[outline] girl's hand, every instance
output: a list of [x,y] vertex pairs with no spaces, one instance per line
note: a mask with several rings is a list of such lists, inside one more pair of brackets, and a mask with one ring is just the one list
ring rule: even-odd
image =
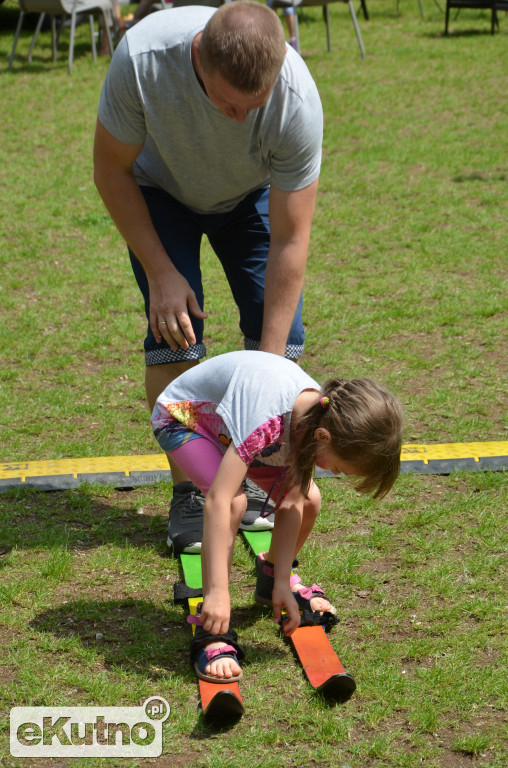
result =
[[229,628],[230,618],[230,598],[228,592],[211,591],[204,598],[201,611],[201,619],[203,624],[203,628],[213,634],[223,634],[227,632]]
[[288,616],[282,626],[285,635],[290,636],[300,625],[301,618],[298,604],[291,591],[288,584],[278,586],[276,582],[272,594],[273,615],[275,623],[279,623],[284,608]]

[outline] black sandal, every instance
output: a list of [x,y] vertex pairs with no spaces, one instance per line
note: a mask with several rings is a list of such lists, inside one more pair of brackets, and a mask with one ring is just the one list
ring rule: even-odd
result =
[[[188,616],[187,622],[196,624],[194,636],[191,643],[190,654],[190,660],[199,678],[209,682],[218,683],[232,683],[240,680],[243,673],[235,676],[222,678],[205,672],[206,667],[212,660],[223,657],[231,657],[239,664],[246,656],[237,641],[237,635],[235,631],[229,628],[227,632],[222,634],[213,634],[203,629],[198,616]],[[207,651],[207,647],[211,642],[222,641],[226,643],[224,647]]]

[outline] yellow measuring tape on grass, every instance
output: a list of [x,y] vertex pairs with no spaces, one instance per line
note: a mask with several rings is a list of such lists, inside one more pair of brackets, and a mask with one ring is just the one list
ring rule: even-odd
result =
[[[152,484],[162,479],[170,479],[171,475],[165,454],[97,457],[22,462],[17,461],[0,463],[0,491],[12,487],[28,486],[45,490],[55,490],[76,487],[84,482],[107,484],[125,488]],[[445,474],[461,470],[499,470],[508,468],[508,441],[431,444],[406,444],[401,447],[401,472]],[[332,476],[328,473],[317,470],[316,477]]]

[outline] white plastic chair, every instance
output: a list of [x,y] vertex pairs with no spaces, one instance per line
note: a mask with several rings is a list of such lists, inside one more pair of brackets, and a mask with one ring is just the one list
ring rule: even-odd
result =
[[94,16],[101,16],[103,20],[103,26],[111,51],[113,51],[113,43],[110,31],[110,24],[113,17],[113,5],[111,0],[19,0],[20,12],[13,45],[9,60],[9,69],[12,69],[16,48],[21,31],[24,17],[27,13],[40,13],[28,54],[28,62],[32,61],[32,53],[42,26],[43,21],[46,14],[51,15],[51,21],[53,56],[53,61],[56,62],[58,41],[60,29],[56,30],[56,18],[59,17],[62,23],[65,17],[70,16],[70,37],[68,59],[68,70],[71,75],[73,59],[76,21],[78,14],[88,15],[89,19],[93,60],[97,61],[97,55],[94,30]]

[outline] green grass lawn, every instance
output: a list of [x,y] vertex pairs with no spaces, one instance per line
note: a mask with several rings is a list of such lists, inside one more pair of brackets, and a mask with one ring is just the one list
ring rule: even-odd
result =
[[[322,583],[332,597],[342,620],[330,637],[344,665],[354,674],[359,688],[348,704],[330,707],[313,694],[271,619],[253,605],[253,563],[239,539],[233,573],[234,622],[248,655],[242,689],[248,713],[234,729],[214,732],[198,718],[195,677],[187,661],[189,634],[182,611],[172,603],[172,585],[180,576],[177,562],[167,556],[164,538],[171,487],[165,483],[128,492],[94,486],[54,494],[15,490],[0,494],[0,761],[1,765],[45,768],[116,765],[105,760],[18,760],[9,756],[8,712],[13,705],[136,705],[152,695],[166,696],[173,710],[164,727],[164,757],[149,763],[164,768],[311,767],[322,768],[504,768],[507,761],[503,710],[506,700],[503,600],[507,493],[504,473],[469,473],[442,476],[402,476],[385,502],[362,500],[346,485],[334,479],[319,480],[324,502],[314,535],[300,558],[302,578]],[[406,411],[405,442],[506,441],[506,301],[508,166],[505,95],[508,16],[500,14],[500,31],[490,36],[490,13],[472,9],[452,16],[450,36],[443,37],[444,17],[437,3],[424,0],[425,21],[414,2],[367,0],[371,20],[358,17],[367,55],[362,61],[346,5],[332,5],[332,53],[328,54],[320,8],[308,9],[300,22],[302,52],[321,92],[325,116],[324,158],[305,289],[306,350],[301,365],[320,381],[335,373],[376,378],[397,393]],[[13,0],[0,5],[1,190],[0,369],[0,462],[156,453],[144,401],[142,340],[146,323],[124,245],[109,219],[93,185],[91,152],[97,103],[109,60],[91,61],[88,25],[78,27],[73,75],[67,75],[67,31],[63,31],[57,65],[52,64],[49,32],[42,32],[30,66],[26,58],[35,21],[28,19],[11,72],[7,68],[18,12]],[[203,262],[207,312],[206,342],[212,355],[242,346],[235,306],[211,250],[205,245]]]

